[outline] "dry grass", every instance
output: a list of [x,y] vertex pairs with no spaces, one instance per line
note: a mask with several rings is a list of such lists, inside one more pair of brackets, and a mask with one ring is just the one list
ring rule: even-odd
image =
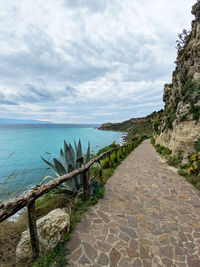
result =
[[27,229],[27,216],[26,212],[23,212],[20,216],[19,220],[16,222],[9,221],[7,220],[1,223],[0,226],[0,266],[2,267],[19,266],[23,266],[16,263],[16,259],[15,255],[16,247],[19,241],[21,236],[21,232],[22,232]]
[[[27,267],[31,264],[27,262],[17,262],[16,255],[16,247],[20,240],[22,232],[28,229],[27,212],[23,211],[20,215],[18,221],[9,221],[7,220],[1,223],[0,224],[0,267],[20,267],[22,266]],[[37,219],[44,216],[52,210],[58,208],[67,208],[69,213],[70,213],[72,202],[69,197],[64,194],[57,194],[50,192],[36,202],[36,211]]]

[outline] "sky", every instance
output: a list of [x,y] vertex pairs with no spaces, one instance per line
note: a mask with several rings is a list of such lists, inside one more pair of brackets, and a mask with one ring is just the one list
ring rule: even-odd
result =
[[164,84],[171,82],[172,72],[175,68],[177,35],[182,32],[183,28],[190,29],[192,20],[191,9],[196,0],[108,0],[19,0],[0,0],[0,118],[47,120],[58,123],[92,123],[119,122],[131,118],[142,117],[159,110],[164,106],[162,99]]

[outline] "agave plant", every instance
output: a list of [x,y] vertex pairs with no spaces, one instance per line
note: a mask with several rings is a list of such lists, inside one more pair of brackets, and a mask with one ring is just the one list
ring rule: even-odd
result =
[[[77,145],[75,141],[74,142],[75,151],[74,149],[70,143],[68,145],[65,140],[64,143],[64,149],[60,149],[60,157],[57,157],[57,156],[53,158],[53,163],[50,162],[45,159],[41,156],[41,158],[47,165],[53,169],[55,173],[58,177],[73,171],[74,170],[79,168],[89,162],[91,158],[90,149],[90,143],[88,143],[87,153],[84,157],[82,153],[82,147],[80,139]],[[64,183],[59,189],[63,190],[67,193],[74,196],[74,195],[78,195],[78,196],[82,195],[83,191],[83,177],[81,173],[70,180]],[[97,172],[97,175],[90,180],[88,184],[89,192],[89,194],[93,194],[96,188],[98,187],[98,183],[96,179],[98,174]],[[46,176],[42,181],[42,185],[46,179],[53,178],[49,176]],[[100,164],[96,163],[98,167],[98,172],[100,172]],[[89,170],[89,175],[90,177],[91,168]]]

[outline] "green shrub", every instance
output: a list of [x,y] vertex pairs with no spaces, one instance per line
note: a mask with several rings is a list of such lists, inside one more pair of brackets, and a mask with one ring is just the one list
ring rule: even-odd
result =
[[[189,103],[193,105],[198,102],[199,99],[200,101],[200,79],[195,80],[191,78],[189,78],[185,83],[181,90],[182,96],[181,100],[185,103]],[[190,112],[193,113],[193,112],[194,111]]]
[[187,177],[187,174],[185,170],[181,169],[179,169],[178,172],[178,174],[185,177],[186,175]]
[[194,148],[195,146],[196,153],[199,153],[200,151],[200,139],[194,143]]
[[119,145],[114,142],[113,143],[100,149],[97,153],[96,155],[98,156],[99,155],[104,152],[108,151],[119,146]]
[[196,121],[198,121],[200,117],[200,106],[192,104],[189,110],[189,112],[193,115],[193,119]]
[[101,163],[101,167],[104,169],[109,168],[109,160],[110,159],[106,158],[102,160]]
[[170,113],[168,114],[166,119],[165,122],[165,128],[168,129],[173,129],[173,125],[172,124],[173,122],[176,118],[175,111],[174,113]]
[[179,166],[181,164],[183,157],[182,158],[181,154],[177,154],[179,155],[172,155],[168,156],[167,161],[167,163],[171,166]]
[[183,115],[180,117],[180,122],[185,121],[187,118],[188,114],[187,113]]
[[154,147],[155,143],[155,140],[152,136],[151,141],[151,143]]
[[160,145],[156,145],[155,148],[158,153],[165,157],[171,155],[172,153],[172,151],[170,149]]
[[160,124],[160,120],[155,120],[153,124],[153,129],[158,135],[160,132],[159,128]]

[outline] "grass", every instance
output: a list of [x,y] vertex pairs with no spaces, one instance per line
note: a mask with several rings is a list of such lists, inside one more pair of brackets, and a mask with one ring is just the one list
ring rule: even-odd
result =
[[196,153],[200,152],[200,139],[198,139],[194,144],[194,145],[196,152]]
[[178,174],[182,176],[190,183],[199,190],[200,190],[200,177],[199,175],[189,174],[187,173],[186,169],[181,168],[178,170]]
[[158,153],[162,155],[161,156],[165,157],[166,158],[172,154],[172,151],[169,149],[163,146],[159,145],[155,145],[155,148]]
[[[188,170],[192,163],[190,158],[190,162],[187,164],[181,165],[182,160],[182,156],[180,153],[176,155],[171,155],[171,150],[170,150],[167,148],[159,145],[155,145],[155,140],[152,138],[151,142],[153,146],[155,146],[155,147],[156,151],[160,154],[165,158],[167,163],[171,166],[178,168],[178,174],[182,176],[190,183],[199,190],[200,190],[200,176],[197,170],[197,173],[188,173]],[[194,143],[194,145],[198,154],[200,148],[199,145],[200,140],[199,142],[199,140]]]
[[69,206],[70,202],[71,202],[71,198],[67,195],[63,193],[59,193],[59,191],[55,190],[53,190],[48,193],[44,195],[36,201],[36,217],[39,218],[46,215],[47,214],[52,210],[57,208],[61,208]]
[[24,211],[20,217],[19,221],[15,222],[6,220],[0,224],[0,248],[1,246],[0,253],[0,266],[3,267],[7,267],[16,266],[21,267],[23,263],[21,264],[16,263],[15,257],[15,253],[16,247],[19,241],[20,241],[21,233],[22,232],[27,229],[27,215]]
[[153,137],[151,140],[151,144],[155,147],[156,152],[158,152],[162,157],[166,159],[166,161],[168,164],[168,165],[176,167],[180,167],[181,165],[182,160],[183,158],[181,153],[180,153],[176,155],[172,155],[172,151],[170,149],[160,145],[159,144],[155,145],[155,141]]

